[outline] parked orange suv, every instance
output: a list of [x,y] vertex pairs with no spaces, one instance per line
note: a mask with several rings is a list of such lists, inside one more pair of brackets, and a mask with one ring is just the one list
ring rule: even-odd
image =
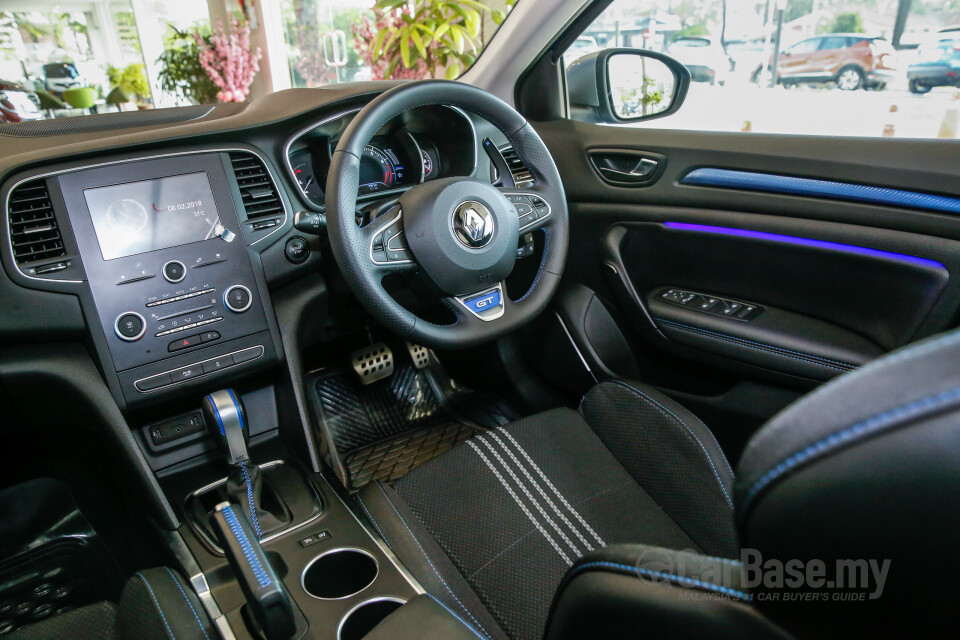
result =
[[[895,51],[890,43],[882,38],[870,37],[860,34],[844,34],[840,33],[817,36],[798,42],[780,53],[778,65],[778,82],[786,86],[794,86],[801,83],[814,83],[835,82],[841,90],[854,90],[862,88],[881,88],[893,79],[895,72]],[[753,72],[752,79],[756,83],[762,74],[762,64]],[[772,55],[768,65],[773,64]]]

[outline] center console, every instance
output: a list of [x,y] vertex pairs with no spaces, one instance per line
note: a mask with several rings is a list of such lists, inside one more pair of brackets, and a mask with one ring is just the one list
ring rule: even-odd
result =
[[[12,188],[12,197],[47,195],[55,229],[34,225],[29,216],[23,224],[25,230],[60,234],[63,250],[48,265],[27,261],[23,268],[17,249],[19,238],[13,238],[15,272],[33,287],[75,292],[83,304],[85,318],[106,378],[121,407],[136,408],[227,377],[270,366],[278,362],[278,335],[256,244],[285,225],[288,213],[281,193],[262,159],[252,151],[186,153],[64,169]],[[253,215],[268,205],[268,216]],[[10,220],[11,229],[18,230],[18,221]]]

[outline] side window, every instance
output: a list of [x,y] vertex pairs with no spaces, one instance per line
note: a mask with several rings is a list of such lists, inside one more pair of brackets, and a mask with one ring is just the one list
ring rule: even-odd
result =
[[826,48],[822,45],[827,39],[807,39],[809,40],[802,41],[786,49],[785,51],[791,54],[801,54],[813,52],[819,48]]
[[[960,66],[960,48],[952,45],[958,33],[955,3],[914,3],[896,49],[894,45],[896,10],[878,11],[875,0],[848,0],[844,2],[802,2],[798,0],[741,3],[716,0],[614,0],[583,29],[563,57],[567,78],[569,117],[611,126],[751,133],[871,137],[960,139],[960,81],[955,72]],[[636,55],[621,57],[603,53],[611,48],[640,50],[668,56],[688,70],[691,80],[682,101],[669,101],[666,76],[651,74]],[[614,75],[607,60],[617,59],[620,67]],[[627,69],[631,57],[637,68]],[[606,89],[607,98],[601,98],[600,88]]]
[[851,45],[857,40],[845,37],[826,37],[821,40],[820,50],[832,50],[841,49]]

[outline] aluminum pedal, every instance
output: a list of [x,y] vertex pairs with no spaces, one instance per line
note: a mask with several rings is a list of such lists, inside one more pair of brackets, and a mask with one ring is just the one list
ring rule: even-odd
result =
[[417,369],[423,369],[430,365],[432,358],[432,351],[426,347],[408,342],[406,344],[409,354],[414,365]]
[[391,350],[385,343],[377,343],[351,353],[351,362],[354,370],[360,378],[362,384],[367,385],[392,375],[394,370],[394,358]]

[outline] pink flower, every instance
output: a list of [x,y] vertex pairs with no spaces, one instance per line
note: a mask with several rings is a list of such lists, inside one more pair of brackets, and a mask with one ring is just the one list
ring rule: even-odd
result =
[[259,47],[252,54],[250,48],[250,30],[246,22],[241,23],[234,19],[231,23],[229,32],[224,31],[221,21],[218,17],[217,26],[208,45],[197,32],[194,36],[200,49],[199,62],[211,80],[220,90],[217,94],[217,100],[221,102],[243,102],[249,94],[249,88],[259,68],[259,61],[262,57],[262,52]]

